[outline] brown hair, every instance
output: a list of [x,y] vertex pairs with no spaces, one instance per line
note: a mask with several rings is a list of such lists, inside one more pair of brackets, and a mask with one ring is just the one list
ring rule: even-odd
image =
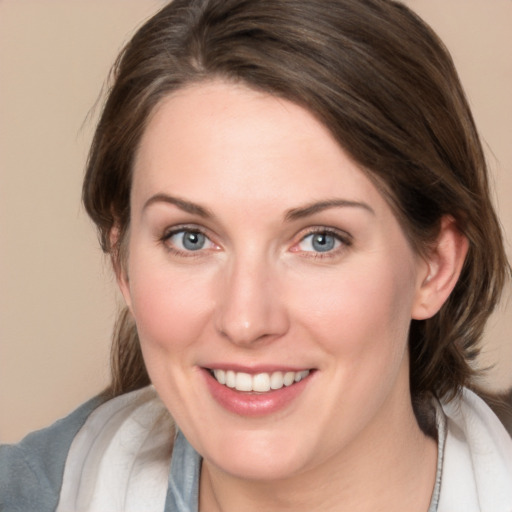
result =
[[[475,387],[473,363],[485,322],[498,301],[509,268],[504,251],[500,229],[490,198],[485,160],[473,119],[449,53],[431,29],[403,4],[389,0],[174,0],[140,28],[121,54],[113,70],[113,83],[92,143],[83,189],[84,206],[97,226],[103,250],[111,255],[118,268],[122,263],[121,247],[129,228],[132,166],[138,143],[153,110],[165,96],[192,83],[217,78],[244,83],[250,87],[283,97],[306,108],[329,128],[341,146],[358,162],[389,202],[413,246],[421,254],[435,238],[443,215],[451,215],[471,245],[462,272],[453,293],[437,315],[425,321],[413,321],[410,328],[411,393],[416,400],[430,393],[452,398],[462,386]],[[125,310],[118,320],[112,355],[113,375],[111,393],[120,394],[149,383],[132,317]],[[110,234],[115,225],[120,231],[118,243],[111,245]]]

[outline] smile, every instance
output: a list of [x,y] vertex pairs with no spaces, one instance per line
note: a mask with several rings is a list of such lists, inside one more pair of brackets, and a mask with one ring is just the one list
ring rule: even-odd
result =
[[247,392],[256,392],[263,393],[278,390],[284,387],[288,387],[299,382],[305,378],[310,374],[310,370],[294,371],[289,371],[285,372],[277,371],[270,373],[260,373],[253,375],[243,372],[237,372],[232,370],[212,369],[211,373],[218,383],[238,391]]

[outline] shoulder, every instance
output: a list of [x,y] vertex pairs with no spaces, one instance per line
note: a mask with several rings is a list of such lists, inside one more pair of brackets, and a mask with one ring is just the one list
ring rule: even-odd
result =
[[471,391],[464,389],[460,397],[448,403],[443,403],[442,408],[445,415],[446,435],[443,462],[441,492],[439,506],[439,512],[458,510],[492,512],[510,512],[512,508],[512,440],[502,424],[485,402]]
[[54,510],[57,504],[66,458],[73,439],[91,413],[106,400],[100,397],[96,397],[84,404],[68,416],[49,427],[30,434],[17,444],[0,446],[0,510],[8,512],[19,510],[24,512]]

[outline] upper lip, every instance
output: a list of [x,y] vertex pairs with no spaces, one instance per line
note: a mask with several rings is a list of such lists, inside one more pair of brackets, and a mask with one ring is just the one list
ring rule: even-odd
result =
[[306,366],[277,365],[275,364],[244,365],[233,363],[212,363],[202,366],[202,367],[209,370],[213,370],[222,369],[220,370],[239,372],[255,375],[262,373],[271,373],[280,371],[283,372],[298,372],[306,370],[312,370],[313,368]]

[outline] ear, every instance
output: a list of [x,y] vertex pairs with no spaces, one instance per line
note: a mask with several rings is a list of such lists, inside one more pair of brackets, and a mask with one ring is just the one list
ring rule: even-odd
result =
[[109,236],[111,251],[110,256],[117,283],[127,306],[131,312],[132,311],[131,302],[131,295],[127,270],[128,258],[128,252],[123,245],[128,243],[128,234],[124,234],[125,240],[120,240],[121,236],[119,226],[115,225],[111,230]]
[[434,245],[425,259],[426,265],[423,275],[419,276],[419,281],[411,318],[418,320],[423,320],[434,316],[441,308],[456,285],[462,269],[468,249],[469,243],[466,237],[460,232],[454,219],[450,216],[444,216],[441,221],[441,227]]

